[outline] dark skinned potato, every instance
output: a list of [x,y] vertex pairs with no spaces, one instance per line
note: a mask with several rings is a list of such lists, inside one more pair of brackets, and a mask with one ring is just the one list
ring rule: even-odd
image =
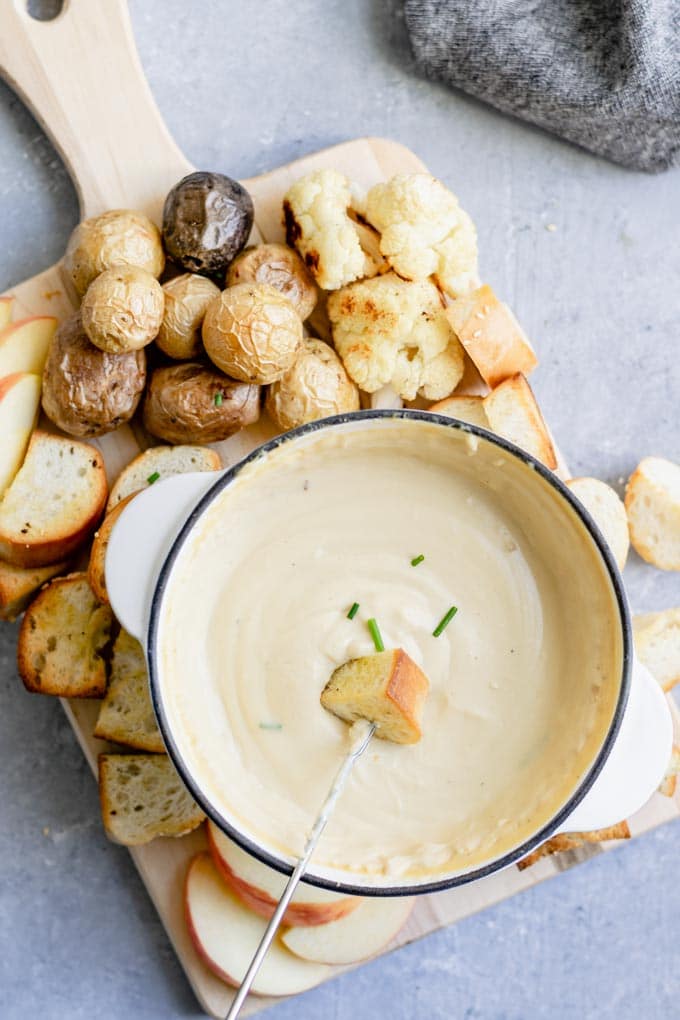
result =
[[61,324],[50,345],[43,374],[42,405],[47,417],[69,435],[80,437],[95,437],[109,432],[131,419],[140,401],[146,380],[146,358],[143,350],[114,354],[101,351],[90,342],[83,329],[80,313],[76,313]]
[[247,248],[232,263],[227,271],[226,284],[230,286],[240,283],[262,283],[271,285],[290,301],[301,319],[306,320],[312,313],[317,302],[317,290],[316,285],[302,259],[293,249],[281,244],[269,243]]
[[245,426],[256,423],[260,414],[260,386],[235,381],[216,370],[197,362],[187,362],[155,369],[148,384],[143,411],[144,426],[151,434],[172,444],[220,442]]
[[168,194],[164,204],[162,233],[166,252],[174,261],[188,271],[211,276],[221,275],[245,245],[253,225],[254,211],[251,196],[239,183],[224,175],[207,172],[194,172],[183,178]]

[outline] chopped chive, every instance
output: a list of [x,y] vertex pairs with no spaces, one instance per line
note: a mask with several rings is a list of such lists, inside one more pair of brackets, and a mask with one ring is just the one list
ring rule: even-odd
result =
[[157,470],[150,475],[147,479],[148,484],[151,485],[155,483],[160,477],[160,474]]
[[353,619],[360,608],[359,603],[354,602],[351,607],[347,615],[347,619]]
[[377,621],[373,618],[372,618],[367,621],[368,629],[373,639],[376,651],[381,652],[385,650],[383,641]]
[[433,632],[433,636],[436,637],[440,636],[443,631],[448,625],[457,613],[458,609],[456,606],[452,606],[440,621],[439,623]]
[[266,730],[282,730],[282,723],[270,723],[261,721],[259,724],[259,728]]
[[411,560],[411,566],[414,567],[418,565],[425,560],[425,556],[422,554],[420,554]]
[[214,404],[218,407],[222,405],[223,401],[223,396],[222,392],[216,392],[214,398]]

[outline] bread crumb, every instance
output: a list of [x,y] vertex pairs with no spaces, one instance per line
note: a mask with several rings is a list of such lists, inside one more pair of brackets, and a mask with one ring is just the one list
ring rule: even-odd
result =
[[46,827],[43,827],[42,832],[43,836],[48,837],[50,833],[50,829],[48,826],[44,826]]
[[557,230],[557,225],[553,223],[549,223],[545,225],[545,229],[549,232],[556,232]]

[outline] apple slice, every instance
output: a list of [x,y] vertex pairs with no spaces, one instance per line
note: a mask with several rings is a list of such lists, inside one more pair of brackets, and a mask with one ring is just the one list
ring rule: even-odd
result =
[[24,372],[42,374],[50,341],[56,329],[57,320],[50,316],[35,316],[12,323],[0,331],[0,378],[11,373]]
[[363,899],[355,911],[340,919],[314,928],[297,926],[290,928],[282,934],[281,939],[284,945],[297,956],[309,961],[338,965],[347,965],[368,959],[382,949],[398,934],[412,911],[414,898],[400,898],[390,899]]
[[0,330],[4,329],[11,321],[12,312],[12,308],[14,300],[13,296],[6,296],[4,297],[0,297]]
[[22,372],[17,372],[0,379],[0,467],[0,498],[12,481],[22,463],[31,434],[36,422],[40,405],[41,379],[39,375]]
[[[230,985],[238,987],[245,974],[266,927],[266,923],[242,904],[222,879],[209,854],[203,853],[193,858],[188,869],[185,886],[185,915],[190,936],[199,955],[213,973]],[[296,994],[314,987],[333,973],[328,966],[304,960],[290,953],[276,938],[270,947],[251,989],[254,994],[279,996]]]
[[[272,916],[287,881],[286,877],[245,852],[219,829],[213,822],[209,820],[207,828],[210,849],[216,866],[229,886],[247,906],[261,917],[268,919]],[[362,900],[301,883],[284,915],[283,923],[288,925],[309,926],[325,924],[345,916],[355,909]]]

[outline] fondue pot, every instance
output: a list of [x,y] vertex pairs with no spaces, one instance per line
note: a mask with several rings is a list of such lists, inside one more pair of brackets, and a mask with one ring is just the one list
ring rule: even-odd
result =
[[[140,641],[147,657],[152,702],[167,751],[183,781],[211,820],[249,853],[287,875],[297,862],[266,838],[250,831],[246,820],[228,808],[203,781],[186,750],[191,745],[169,706],[164,685],[163,652],[168,635],[164,620],[175,573],[211,506],[238,479],[249,485],[248,465],[263,469],[283,450],[310,450],[309,473],[314,478],[314,444],[320,436],[340,437],[356,432],[382,434],[397,426],[418,438],[426,432],[444,445],[454,439],[466,443],[470,472],[476,471],[474,454],[481,444],[491,444],[492,459],[487,458],[487,470],[500,471],[507,462],[521,468],[523,489],[542,497],[537,501],[549,527],[569,519],[575,526],[564,530],[564,543],[586,544],[593,552],[593,577],[584,576],[583,585],[602,585],[612,609],[609,624],[618,646],[617,676],[607,678],[613,707],[609,721],[565,801],[547,822],[545,818],[520,844],[469,867],[423,874],[381,875],[311,863],[304,880],[318,886],[356,895],[409,895],[431,892],[481,879],[515,862],[557,833],[605,828],[631,815],[645,803],[661,781],[671,754],[672,726],[669,709],[660,687],[635,657],[632,644],[630,614],[619,573],[607,545],[591,517],[558,478],[542,464],[516,446],[481,428],[429,412],[405,410],[370,410],[314,422],[269,441],[223,472],[179,475],[148,487],[126,506],[112,532],[106,558],[107,588],[112,606],[123,627]],[[175,626],[172,640],[191,642],[191,634],[180,634]],[[262,584],[268,583],[266,561],[262,566]],[[570,605],[563,605],[564,619],[570,619]],[[441,811],[446,811],[446,794],[441,793]]]

